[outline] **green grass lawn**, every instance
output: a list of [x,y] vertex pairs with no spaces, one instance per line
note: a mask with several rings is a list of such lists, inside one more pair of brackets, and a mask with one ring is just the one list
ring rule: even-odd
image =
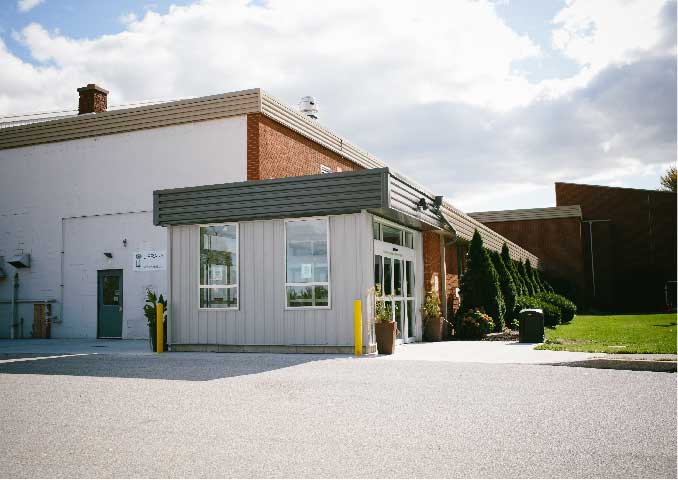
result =
[[576,316],[570,324],[560,325],[554,328],[546,328],[545,334],[546,340],[544,345],[539,345],[536,349],[560,350],[584,352],[627,353],[676,353],[676,314],[651,314],[649,315],[608,315]]

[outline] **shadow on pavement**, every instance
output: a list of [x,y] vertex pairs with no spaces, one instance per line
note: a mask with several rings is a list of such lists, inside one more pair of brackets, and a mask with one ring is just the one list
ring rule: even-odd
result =
[[[211,353],[169,353],[158,355],[120,355],[90,354],[70,357],[29,360],[42,354],[11,354],[0,354],[0,374],[49,375],[131,378],[195,381],[206,381],[262,373],[316,361],[349,357],[346,355],[285,354]],[[27,359],[24,361],[1,362],[12,359]]]
[[603,369],[627,370],[634,371],[647,371],[673,373],[677,371],[677,363],[673,361],[643,360],[630,360],[604,359],[593,359],[567,362],[551,363],[545,365]]

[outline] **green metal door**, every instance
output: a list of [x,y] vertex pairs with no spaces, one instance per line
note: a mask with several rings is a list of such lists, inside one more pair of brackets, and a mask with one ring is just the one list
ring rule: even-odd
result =
[[97,338],[122,338],[123,292],[123,270],[102,270],[98,272],[98,311],[97,334]]

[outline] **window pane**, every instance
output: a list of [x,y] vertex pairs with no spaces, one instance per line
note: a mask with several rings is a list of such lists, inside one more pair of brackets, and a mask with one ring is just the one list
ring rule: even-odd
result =
[[408,248],[414,248],[413,243],[413,234],[410,232],[404,232],[404,246]]
[[286,222],[287,254],[287,283],[301,283],[328,282],[327,225],[326,220],[306,220]]
[[102,280],[103,296],[103,305],[116,306],[120,304],[120,277],[117,275],[104,275]]
[[287,303],[288,307],[306,307],[313,306],[313,287],[301,287],[287,287]]
[[374,282],[375,286],[379,284],[383,294],[383,288],[382,265],[382,257],[379,255],[375,255],[374,260],[374,272],[375,278]]
[[238,292],[236,287],[229,288],[200,288],[200,308],[233,308],[238,306],[237,301]]
[[403,292],[402,291],[402,261],[399,259],[393,259],[393,266],[394,288],[394,296],[402,296]]
[[401,230],[397,228],[386,225],[382,225],[383,242],[386,242],[401,245]]
[[329,294],[327,286],[314,286],[314,292],[315,306],[329,306]]
[[406,271],[406,297],[412,297],[413,295],[414,279],[413,262],[411,261],[405,261]]
[[381,229],[381,225],[377,222],[373,222],[373,238],[377,240],[381,240],[381,236],[380,233]]
[[238,283],[237,266],[237,230],[235,225],[221,225],[217,226],[200,227],[200,285],[233,285]]
[[412,300],[408,300],[407,303],[408,330],[408,337],[414,337],[415,335],[414,331],[415,325],[413,302]]
[[391,258],[387,257],[384,257],[384,284],[382,290],[384,295],[392,295],[392,289],[391,266]]
[[397,338],[403,339],[403,321],[402,301],[394,301],[394,314],[398,329]]

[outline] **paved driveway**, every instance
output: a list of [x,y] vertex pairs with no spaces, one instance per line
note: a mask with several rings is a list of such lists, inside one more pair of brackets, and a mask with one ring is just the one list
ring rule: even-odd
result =
[[409,360],[403,347],[401,358],[353,358],[349,356],[197,353],[154,355],[130,353],[102,353],[24,361],[44,354],[5,354],[5,359],[18,361],[0,363],[0,439],[3,454],[0,476],[144,477],[460,477],[676,477],[676,374],[588,369],[561,366]]

